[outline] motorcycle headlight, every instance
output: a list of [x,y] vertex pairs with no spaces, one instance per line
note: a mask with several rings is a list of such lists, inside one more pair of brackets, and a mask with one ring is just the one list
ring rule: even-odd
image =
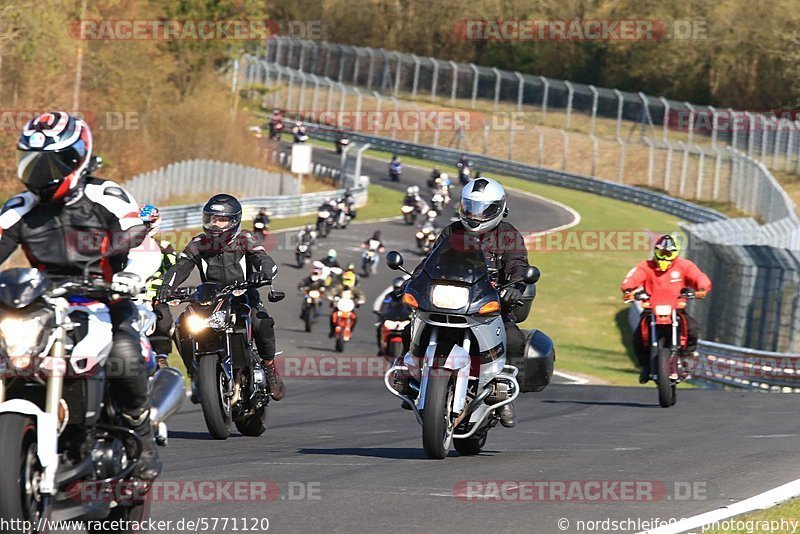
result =
[[411,206],[403,206],[400,210],[404,213],[409,213],[415,209]]
[[431,299],[434,306],[444,309],[460,309],[466,307],[469,303],[469,289],[465,287],[442,284],[438,284],[433,286],[431,293]]
[[298,248],[300,252],[305,252],[307,249],[308,248],[307,245],[300,244]]
[[210,316],[207,320],[208,326],[215,329],[223,329],[226,325],[226,311],[217,311]]
[[420,239],[423,238],[423,233],[421,232],[417,232],[416,237]]
[[655,314],[659,316],[666,316],[671,315],[672,311],[672,307],[669,305],[658,305],[656,306],[655,307]]
[[337,309],[341,312],[346,312],[344,313],[352,312],[355,307],[355,303],[352,299],[342,298],[337,302]]
[[207,319],[199,316],[195,314],[191,314],[187,319],[187,327],[191,333],[197,333],[201,331],[209,326]]
[[44,326],[38,317],[25,319],[13,318],[6,318],[0,321],[0,338],[4,352],[10,363],[15,369],[20,370],[28,368],[40,350],[44,334]]
[[322,211],[317,215],[321,218],[328,218],[330,215],[330,213],[326,211]]
[[320,297],[320,292],[316,290],[311,290],[308,292],[308,296],[315,299]]

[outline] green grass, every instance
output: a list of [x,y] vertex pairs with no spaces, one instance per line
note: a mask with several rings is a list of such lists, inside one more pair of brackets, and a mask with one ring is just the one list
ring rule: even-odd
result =
[[[728,533],[733,534],[775,534],[779,532],[792,532],[792,521],[797,522],[794,526],[800,523],[800,499],[796,498],[781,504],[767,509],[730,519],[735,523],[728,523],[720,522],[720,526],[738,526],[743,528],[729,528],[725,529],[719,528],[703,531],[712,534]],[[785,522],[784,527],[788,525],[788,529],[781,529],[781,520]],[[770,528],[770,522],[775,522],[772,527],[776,526],[779,528]]]

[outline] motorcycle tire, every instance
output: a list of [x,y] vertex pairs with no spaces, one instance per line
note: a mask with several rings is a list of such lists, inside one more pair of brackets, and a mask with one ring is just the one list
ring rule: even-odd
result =
[[88,522],[87,534],[99,534],[103,533],[126,534],[140,534],[149,532],[149,530],[134,529],[132,522],[145,525],[150,515],[150,509],[151,499],[145,497],[144,501],[138,501],[134,503],[128,503],[112,508],[105,520],[111,522],[104,525],[107,527],[122,527],[128,525],[132,528],[113,528],[95,529],[94,526],[105,526],[101,523],[92,521]]
[[340,336],[336,338],[335,345],[335,350],[338,352],[343,352],[344,350],[345,342],[343,337]]
[[266,431],[268,415],[267,406],[263,406],[250,415],[242,418],[234,420],[237,429],[242,435],[252,437],[257,437],[261,435]]
[[452,408],[455,392],[455,384],[453,378],[453,374],[449,371],[441,369],[431,369],[425,394],[424,410],[422,416],[423,422],[422,429],[423,447],[428,458],[435,459],[444,459],[447,455],[454,430],[451,418]]
[[208,431],[213,438],[219,440],[226,440],[230,434],[230,424],[231,420],[230,407],[225,407],[221,389],[221,384],[224,374],[215,356],[206,356],[201,358],[198,371],[201,406]]
[[37,499],[27,492],[26,487],[35,487],[35,475],[41,476],[44,470],[37,457],[37,430],[35,418],[15,413],[2,413],[0,417],[0,451],[4,459],[0,464],[0,518],[6,521],[23,519],[32,522],[34,529],[39,519],[49,519],[52,509],[52,501],[49,495],[40,495]]
[[669,377],[669,371],[670,349],[664,346],[664,339],[660,338],[657,346],[658,354],[658,367],[657,384],[659,400],[659,405],[664,408],[674,405],[675,391],[675,386],[671,381]]
[[305,331],[308,332],[312,331],[313,320],[314,314],[312,310],[307,308],[304,313],[305,317],[304,316]]
[[394,360],[402,357],[403,351],[402,343],[392,342],[389,347],[388,352],[390,357]]

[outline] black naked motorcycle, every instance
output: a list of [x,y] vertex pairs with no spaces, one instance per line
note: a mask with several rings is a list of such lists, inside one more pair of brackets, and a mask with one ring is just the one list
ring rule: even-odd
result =
[[[178,288],[168,302],[175,305],[184,302],[190,303],[177,320],[176,344],[182,356],[190,354],[193,365],[193,394],[198,395],[209,433],[216,439],[227,439],[230,434],[230,424],[232,420],[241,434],[248,436],[260,436],[266,429],[269,388],[251,330],[250,307],[247,303],[246,292],[270,284],[270,280],[265,279],[258,283],[240,282],[225,286],[212,282],[207,282],[195,287]],[[284,299],[284,292],[271,291],[268,298],[271,303]]]

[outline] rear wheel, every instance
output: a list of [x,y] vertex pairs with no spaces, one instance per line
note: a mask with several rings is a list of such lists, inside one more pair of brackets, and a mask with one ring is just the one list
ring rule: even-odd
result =
[[488,430],[483,430],[468,438],[462,439],[454,439],[453,441],[454,447],[458,453],[465,456],[478,455],[481,451],[483,446],[485,445],[488,434]]
[[453,430],[451,414],[455,391],[455,385],[452,379],[452,373],[446,370],[438,369],[431,369],[427,383],[424,404],[422,432],[423,444],[426,455],[432,459],[443,459],[447,456],[452,438]]
[[209,432],[213,438],[223,440],[229,438],[231,417],[230,402],[224,394],[226,378],[224,373],[219,365],[216,356],[205,356],[200,359],[199,372],[199,385],[201,405],[207,427]]
[[265,405],[258,409],[252,415],[235,420],[236,427],[241,434],[246,436],[257,437],[264,433],[267,427],[267,406]]
[[51,499],[49,495],[43,495],[39,491],[43,470],[38,458],[36,419],[24,415],[13,413],[5,413],[0,416],[0,518],[4,521],[20,520],[29,521],[32,527],[29,531],[21,530],[15,532],[33,533],[37,522],[50,517],[51,509]]
[[670,349],[664,346],[664,338],[658,339],[658,363],[658,367],[657,386],[660,406],[666,408],[674,404],[674,398],[675,387],[672,383],[669,377],[670,372],[669,367],[670,353]]

